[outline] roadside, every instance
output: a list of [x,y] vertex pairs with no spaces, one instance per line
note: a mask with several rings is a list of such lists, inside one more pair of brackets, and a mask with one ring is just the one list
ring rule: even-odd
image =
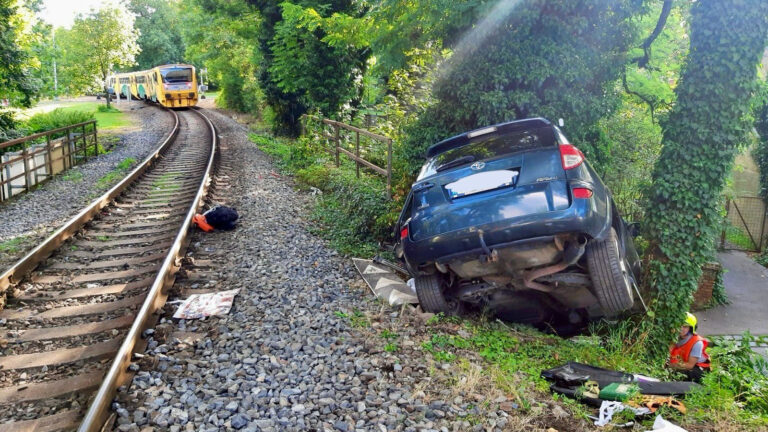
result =
[[[158,108],[139,102],[123,102],[120,106],[128,120],[128,124],[105,131],[99,128],[99,142],[107,152],[65,172],[30,192],[0,204],[0,216],[4,220],[0,227],[0,272],[15,262],[47,235],[79,211],[82,207],[122,178],[120,174],[145,157],[156,147],[172,126],[172,117]],[[94,103],[91,97],[85,106]]]

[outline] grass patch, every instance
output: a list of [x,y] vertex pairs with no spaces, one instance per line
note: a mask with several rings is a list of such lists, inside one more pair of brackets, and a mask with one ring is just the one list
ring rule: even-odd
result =
[[106,174],[97,180],[95,187],[100,190],[106,189],[110,187],[122,178],[127,172],[137,161],[133,158],[126,158],[117,164],[116,168]]
[[365,257],[373,256],[379,249],[379,242],[391,238],[390,228],[394,223],[400,208],[396,201],[386,199],[386,186],[382,177],[366,174],[362,169],[360,178],[356,177],[354,164],[347,160],[339,167],[333,165],[326,154],[306,139],[292,140],[268,137],[263,135],[251,134],[250,139],[264,152],[272,157],[274,165],[283,173],[294,175],[299,189],[321,191],[310,218],[315,222],[309,231],[328,240],[331,247],[345,255]]
[[132,124],[127,115],[114,105],[108,110],[104,103],[96,102],[83,102],[64,105],[62,108],[56,108],[64,113],[78,111],[89,113],[97,120],[97,126],[99,130],[103,130],[116,129],[128,126]]
[[748,250],[754,250],[756,246],[748,234],[743,231],[739,228],[732,225],[728,224],[725,230],[725,238],[727,242],[737,246],[740,248]]
[[60,176],[65,181],[73,182],[74,183],[81,182],[83,179],[83,175],[82,171],[75,169],[70,169]]
[[[568,405],[572,412],[585,419],[591,409],[577,402],[555,395],[550,396],[549,383],[540,376],[542,370],[561,365],[568,361],[575,361],[605,368],[653,376],[666,381],[683,380],[682,376],[664,367],[664,359],[653,358],[646,348],[648,333],[642,326],[628,320],[615,324],[597,324],[592,326],[588,335],[566,339],[542,333],[530,327],[482,321],[448,321],[444,318],[439,318],[426,326],[430,333],[429,339],[422,344],[422,348],[437,363],[451,363],[463,370],[463,386],[474,388],[472,384],[481,381],[477,371],[470,371],[465,363],[470,352],[486,361],[483,372],[496,389],[518,403],[522,412],[530,412],[536,415],[537,406],[551,397]],[[708,351],[712,358],[713,370],[703,381],[703,387],[684,398],[689,412],[684,416],[674,411],[664,412],[663,416],[684,427],[698,425],[717,426],[718,430],[760,430],[768,424],[768,361],[750,350],[749,343],[755,339],[746,334],[741,342],[718,341]],[[644,430],[650,429],[653,418],[643,421]]]
[[0,252],[10,254],[14,254],[20,251],[24,244],[25,238],[24,236],[18,236],[2,242],[0,242]]

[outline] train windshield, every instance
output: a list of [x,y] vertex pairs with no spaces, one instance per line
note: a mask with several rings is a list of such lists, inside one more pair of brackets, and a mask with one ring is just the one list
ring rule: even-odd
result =
[[160,70],[162,77],[164,83],[174,83],[191,82],[192,80],[193,72],[192,68],[173,67],[171,68],[165,68]]

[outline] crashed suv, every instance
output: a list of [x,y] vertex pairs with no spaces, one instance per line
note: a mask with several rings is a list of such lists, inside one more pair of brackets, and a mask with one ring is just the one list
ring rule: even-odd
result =
[[470,305],[487,307],[503,318],[519,322],[542,323],[554,316],[567,317],[573,323],[602,316],[613,316],[633,306],[633,295],[640,273],[640,262],[630,234],[632,228],[620,216],[608,190],[577,148],[570,144],[558,127],[544,118],[533,118],[489,126],[458,135],[431,146],[427,152],[427,159],[407,198],[395,230],[398,240],[395,250],[414,278],[417,297],[424,311],[457,314]]

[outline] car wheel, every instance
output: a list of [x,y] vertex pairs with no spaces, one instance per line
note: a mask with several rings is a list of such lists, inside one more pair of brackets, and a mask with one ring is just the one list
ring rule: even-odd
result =
[[419,276],[415,278],[415,287],[417,296],[422,309],[426,312],[435,313],[443,313],[447,315],[460,315],[463,311],[463,305],[459,300],[446,298],[443,292],[444,283],[441,277],[436,274],[425,276]]
[[615,231],[612,227],[607,239],[591,241],[587,246],[586,254],[589,273],[593,284],[593,288],[602,309],[609,316],[614,316],[632,307],[633,303],[632,282],[629,268],[619,250],[619,242]]

